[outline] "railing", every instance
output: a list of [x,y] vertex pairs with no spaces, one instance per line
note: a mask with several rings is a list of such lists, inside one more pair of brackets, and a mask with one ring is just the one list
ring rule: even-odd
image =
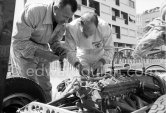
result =
[[[129,64],[131,68],[137,69],[141,69],[143,67],[147,67],[151,65],[160,65],[166,67],[165,63],[166,65],[166,59],[121,59],[115,62],[115,68],[123,68],[125,64]],[[107,67],[111,67],[111,66],[109,63]]]
[[[124,64],[130,64],[132,68],[132,65],[140,65],[144,66],[142,65],[148,66],[154,64],[156,64],[161,65],[166,67],[165,62],[166,64],[166,59],[121,59],[117,62],[115,62],[115,66],[122,66],[123,68]],[[68,72],[69,71],[73,72],[72,71],[78,72],[77,69],[75,69],[66,59],[64,62],[64,71]],[[55,70],[60,71],[60,66],[58,61],[54,62],[51,64],[51,70]],[[107,64],[110,65],[111,67],[111,64]]]

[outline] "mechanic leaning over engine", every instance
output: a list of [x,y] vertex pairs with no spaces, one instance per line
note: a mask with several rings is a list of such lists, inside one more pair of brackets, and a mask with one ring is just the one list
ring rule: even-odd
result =
[[69,50],[67,57],[70,63],[75,67],[81,72],[83,72],[83,70],[86,70],[90,72],[86,73],[79,73],[82,74],[88,74],[93,71],[95,73],[102,68],[103,65],[107,63],[110,63],[113,57],[114,51],[113,41],[111,35],[111,28],[108,23],[107,23],[103,20],[99,18],[98,18],[97,14],[96,14],[92,12],[86,12],[79,18],[74,20],[67,26],[66,33],[66,43],[67,47]]
[[139,41],[134,51],[134,55],[136,58],[139,57],[146,57],[146,56],[153,48],[158,47],[164,45],[166,45],[166,1],[160,8],[160,12],[161,16],[157,18],[156,18],[148,24],[145,26],[144,30],[144,34],[140,40]]
[[[47,101],[51,101],[51,95],[52,85],[51,87],[49,72],[50,62],[66,57],[66,52],[68,51],[62,47],[60,42],[62,38],[65,31],[66,27],[65,23],[67,23],[77,9],[77,4],[76,0],[57,0],[50,3],[49,2],[45,3],[32,3],[26,4],[24,10],[21,14],[21,15],[16,22],[16,26],[15,26],[12,38],[11,56],[16,66],[19,75],[25,77],[26,77],[34,81],[40,85],[43,89],[46,94],[47,98]],[[62,52],[61,53],[60,56],[54,54],[58,51]]]

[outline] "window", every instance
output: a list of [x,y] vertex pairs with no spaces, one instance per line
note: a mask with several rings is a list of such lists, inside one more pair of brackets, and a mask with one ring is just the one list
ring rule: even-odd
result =
[[112,12],[113,16],[117,16],[120,17],[120,13],[119,10],[118,10],[114,8],[112,8]]
[[112,20],[116,21],[116,16],[112,16]]
[[126,47],[131,48],[134,46],[131,44],[126,44]]
[[124,47],[124,44],[122,43],[118,43],[118,47]]
[[118,47],[118,42],[114,42],[114,47]]
[[115,0],[116,4],[116,5],[120,6],[120,1],[119,0]]
[[95,13],[99,15],[100,17],[100,6],[99,2],[93,0],[89,0],[89,7],[91,7],[95,9]]
[[117,34],[117,38],[120,39],[120,26],[112,25],[112,31]]
[[133,8],[135,8],[135,4],[134,1],[130,0],[129,1],[129,6]]
[[88,6],[87,5],[87,0],[82,0],[82,5]]
[[129,25],[128,24],[128,14],[124,12],[121,12],[122,17],[125,21],[125,24]]
[[112,20],[116,21],[116,17],[120,17],[120,13],[119,10],[118,10],[114,8],[112,8]]

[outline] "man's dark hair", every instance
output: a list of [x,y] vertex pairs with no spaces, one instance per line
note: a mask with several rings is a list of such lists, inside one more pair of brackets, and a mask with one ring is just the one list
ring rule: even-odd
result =
[[96,26],[97,28],[98,24],[98,17],[96,13],[92,12],[88,12],[84,13],[81,17],[81,21],[84,23],[85,21],[85,23],[88,22],[93,22]]
[[77,1],[75,0],[59,0],[59,7],[62,8],[66,6],[66,5],[70,5],[71,7],[72,12],[76,12],[77,8]]

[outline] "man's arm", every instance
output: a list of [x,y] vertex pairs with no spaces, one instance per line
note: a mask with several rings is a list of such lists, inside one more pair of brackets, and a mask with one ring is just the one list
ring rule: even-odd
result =
[[[162,45],[166,45],[165,32],[166,27],[162,25],[162,21],[159,19],[155,19],[155,20],[149,23],[145,28],[145,29],[149,27],[149,29],[148,28],[144,35],[139,41],[133,53],[134,57],[145,57],[153,48],[158,47]],[[152,26],[150,27],[148,26]]]
[[111,33],[111,29],[109,25],[106,25],[104,29],[104,34],[105,32],[103,39],[104,37],[103,42],[104,45],[103,46],[104,51],[104,55],[102,57],[99,61],[103,62],[103,64],[108,63],[110,63],[112,61],[114,53],[114,47],[112,38]]
[[53,33],[51,40],[49,42],[50,47],[53,52],[56,52],[59,47],[64,48],[64,46],[62,42],[61,42],[63,38],[63,36],[65,32],[66,28],[65,29],[65,25],[57,25]]
[[66,31],[66,37],[65,44],[68,49],[67,60],[68,58],[69,63],[71,63],[75,68],[76,66],[79,62],[79,60],[76,56],[76,42],[72,36],[69,30],[69,28],[67,28]]
[[[32,5],[33,6],[25,7],[25,9],[21,16],[20,20],[17,21],[15,31],[13,33],[13,46],[17,53],[19,52],[19,56],[20,55],[26,58],[30,58],[33,59],[34,57],[38,57],[43,58],[49,61],[53,60],[53,58],[55,59],[58,57],[54,58],[53,54],[51,54],[50,51],[43,51],[42,48],[44,47],[31,41],[30,40],[32,32],[33,32],[38,25],[40,21],[39,16],[40,18],[40,12],[39,14],[40,8],[41,7],[35,7]],[[50,54],[46,54],[46,52],[50,53]]]

